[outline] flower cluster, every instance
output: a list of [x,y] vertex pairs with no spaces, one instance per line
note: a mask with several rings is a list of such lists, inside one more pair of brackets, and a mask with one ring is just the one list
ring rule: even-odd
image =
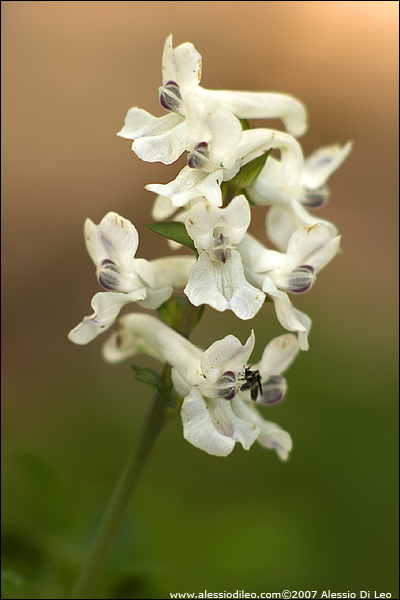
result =
[[[329,194],[326,182],[349,154],[352,144],[324,146],[305,159],[297,138],[305,133],[307,126],[307,111],[300,101],[287,94],[209,90],[200,86],[202,58],[191,43],[184,43],[174,49],[170,35],[165,44],[162,62],[163,83],[159,90],[159,101],[166,114],[158,118],[135,106],[129,110],[119,136],[132,141],[132,150],[143,161],[172,164],[186,151],[188,163],[171,183],[146,185],[146,189],[156,194],[152,214],[160,233],[165,236],[173,249],[186,245],[193,249],[193,255],[172,255],[149,261],[135,257],[138,246],[138,234],[132,222],[115,213],[108,213],[97,226],[88,218],[85,224],[85,238],[87,249],[95,265],[98,282],[105,291],[97,293],[92,300],[93,313],[70,332],[69,339],[78,344],[86,344],[113,325],[124,305],[134,301],[147,309],[157,309],[164,318],[176,289],[181,289],[192,307],[207,305],[220,312],[230,310],[241,320],[251,320],[263,307],[266,300],[272,300],[279,323],[289,332],[274,339],[267,345],[258,364],[249,364],[255,341],[253,330],[244,345],[232,334],[216,341],[204,352],[173,328],[170,322],[142,312],[128,313],[119,319],[117,329],[105,344],[103,354],[108,362],[118,362],[143,352],[170,365],[174,393],[180,401],[184,437],[194,445],[213,455],[226,456],[239,441],[246,450],[257,440],[263,446],[275,449],[284,461],[291,450],[291,436],[276,424],[264,419],[256,407],[274,405],[285,397],[287,386],[283,373],[300,350],[307,350],[311,318],[293,306],[291,297],[311,290],[318,274],[340,250],[340,237],[334,224],[317,217],[313,211],[326,203]],[[253,205],[268,206],[265,224],[266,238],[276,249],[269,247],[248,232]],[[280,119],[286,131],[249,127],[249,119]]]

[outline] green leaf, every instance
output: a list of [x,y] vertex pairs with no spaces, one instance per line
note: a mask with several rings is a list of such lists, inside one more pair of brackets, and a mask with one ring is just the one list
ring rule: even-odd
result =
[[243,166],[237,174],[228,182],[230,186],[238,190],[241,190],[251,186],[254,182],[260,173],[266,162],[266,161],[272,150],[272,148],[260,156],[254,159]]
[[[169,326],[174,329],[178,327],[184,308],[186,304],[188,302],[186,298],[175,298],[172,296],[158,308],[157,311],[162,320]],[[179,302],[183,300],[187,302],[186,303]]]
[[243,132],[244,130],[248,130],[250,129],[250,125],[247,119],[239,119],[239,120],[241,124]]
[[156,371],[149,367],[142,367],[135,365],[131,365],[131,367],[135,373],[136,379],[140,381],[149,385],[155,389],[161,394],[163,393],[164,389],[164,384],[160,376]]
[[[171,296],[171,298],[161,305],[157,310],[158,314],[165,323],[175,330],[178,328],[183,313],[190,301],[186,297],[180,296]],[[206,305],[201,305],[197,310],[197,314],[192,326],[192,330],[198,325],[203,315]]]
[[146,227],[152,231],[166,238],[181,244],[193,250],[197,253],[193,241],[190,237],[187,232],[184,224],[180,222],[158,222],[156,223],[146,224]]

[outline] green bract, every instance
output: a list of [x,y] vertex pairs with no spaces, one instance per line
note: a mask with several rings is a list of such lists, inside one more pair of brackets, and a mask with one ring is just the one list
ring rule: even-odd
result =
[[166,222],[162,223],[156,223],[146,224],[146,227],[152,231],[164,237],[177,243],[187,247],[196,252],[196,249],[191,238],[189,236],[183,223],[177,222]]

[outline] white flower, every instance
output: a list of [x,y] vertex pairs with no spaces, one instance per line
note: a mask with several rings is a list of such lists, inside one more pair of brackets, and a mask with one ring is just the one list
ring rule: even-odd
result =
[[285,251],[290,236],[297,227],[314,225],[318,222],[323,222],[330,230],[332,236],[338,234],[334,225],[309,213],[307,209],[319,208],[328,200],[329,192],[326,183],[331,174],[342,164],[349,154],[353,144],[349,142],[342,147],[338,145],[332,145],[318,149],[304,161],[304,167],[299,181],[292,185],[288,184],[283,172],[284,165],[272,156],[269,157],[263,169],[253,185],[247,191],[249,197],[257,204],[272,206],[267,215],[267,233],[269,238],[275,246],[281,250]]
[[268,249],[248,233],[237,247],[242,257],[246,278],[264,292],[272,297],[278,319],[283,326],[290,331],[298,332],[300,347],[304,350],[308,349],[307,335],[311,326],[311,322],[308,316],[293,307],[286,292],[297,294],[307,292],[313,284],[317,273],[332,260],[339,250],[340,236],[332,237],[327,226],[321,222],[312,226],[297,228],[290,238],[286,253],[282,253]]
[[156,194],[169,199],[174,209],[185,206],[198,198],[205,199],[217,206],[222,206],[222,201],[221,184],[224,180],[224,172],[220,169],[210,173],[185,166],[174,180],[166,184],[149,184],[145,186],[146,189]]
[[189,279],[184,291],[191,303],[196,306],[207,304],[219,311],[231,310],[241,319],[252,319],[261,308],[266,295],[247,281],[244,274],[241,257],[235,247],[245,236],[251,217],[250,209],[247,199],[242,195],[234,198],[226,208],[219,208],[208,202],[198,202],[186,213],[185,222],[186,228],[199,253],[199,258],[190,271]]
[[[157,161],[169,164],[175,161],[186,149],[190,149],[190,137],[196,132],[198,115],[209,114],[216,127],[214,134],[220,126],[225,132],[227,127],[231,129],[231,138],[224,141],[224,136],[219,136],[216,145],[225,143],[229,145],[233,143],[234,133],[239,134],[239,118],[281,118],[290,134],[298,136],[305,132],[307,125],[307,115],[303,104],[291,96],[283,94],[205,90],[199,86],[202,68],[201,56],[189,42],[172,49],[172,34],[165,42],[162,64],[163,85],[159,90],[160,104],[170,113],[160,118],[154,117],[145,111],[136,107],[129,109],[123,129],[117,134],[121,137],[133,140],[132,149],[141,159],[152,162]],[[209,150],[221,156],[221,147]],[[190,119],[196,114],[194,122]]]
[[107,291],[98,293],[93,298],[91,304],[94,312],[70,332],[69,339],[78,344],[86,344],[110,327],[114,322],[122,307],[129,302],[140,302],[143,307],[151,309],[158,307],[172,295],[174,287],[183,287],[187,282],[190,269],[196,259],[189,256],[166,257],[150,261],[135,258],[139,240],[137,231],[130,221],[111,211],[102,220],[99,225],[95,225],[90,219],[86,220],[84,228],[86,247],[96,267],[96,272],[99,283]]
[[288,132],[295,136],[299,136],[305,133],[307,126],[307,116],[305,107],[300,101],[289,95],[277,93],[243,92],[215,90],[208,90],[199,86],[202,72],[202,61],[201,56],[190,43],[184,43],[174,49],[172,45],[172,35],[170,35],[165,42],[162,64],[163,85],[159,90],[161,103],[166,109],[185,115],[185,99],[188,93],[195,91],[204,99],[209,107],[222,106],[238,118],[246,119],[271,118],[278,118],[282,119]]
[[254,378],[258,374],[263,395],[256,403],[262,403],[264,394],[267,405],[281,400],[286,390],[286,384],[280,374],[294,358],[298,350],[296,338],[290,333],[272,341],[265,350],[257,372],[246,366],[253,349],[255,340],[253,332],[243,346],[235,336],[229,335],[213,344],[205,351],[200,350],[185,338],[150,315],[130,314],[120,318],[118,331],[104,345],[104,358],[110,362],[118,362],[141,352],[148,352],[171,365],[173,383],[178,394],[184,397],[181,412],[185,438],[195,446],[217,456],[226,456],[232,451],[236,442],[241,443],[244,449],[249,449],[256,439],[264,446],[276,449],[281,459],[286,459],[291,448],[291,437],[275,424],[264,420],[254,407],[248,407],[246,400],[250,400],[249,371]]
[[[163,61],[163,85],[160,89],[160,103],[170,113],[158,118],[137,107],[129,109],[123,129],[117,134],[121,137],[133,140],[132,149],[142,160],[153,162],[158,161],[171,165],[186,149],[188,153],[188,165],[168,187],[152,183],[147,189],[174,199],[175,206],[182,206],[195,196],[203,196],[221,206],[219,185],[236,174],[246,156],[251,153],[261,153],[271,147],[282,149],[286,175],[289,184],[295,182],[300,174],[302,166],[301,149],[292,136],[278,131],[266,130],[242,132],[239,118],[282,118],[289,132],[294,135],[301,135],[306,129],[307,118],[304,106],[297,100],[284,94],[222,91],[207,90],[199,86],[201,75],[201,57],[192,44],[186,43],[172,49],[172,35],[165,42]],[[286,153],[293,164],[288,168]],[[300,158],[301,165],[293,166]],[[260,140],[260,131],[264,132]]]
[[[170,199],[172,206],[177,207],[183,206],[198,198],[204,198],[217,206],[222,206],[221,183],[234,177],[242,166],[271,148],[279,149],[281,153],[281,163],[284,177],[288,185],[294,185],[301,176],[303,168],[303,156],[300,144],[291,136],[283,132],[267,129],[256,129],[242,131],[239,143],[236,134],[233,138],[234,142],[224,160],[220,160],[211,154],[208,142],[202,141],[208,135],[200,130],[196,132],[198,141],[194,146],[195,150],[189,155],[188,166],[184,167],[175,179],[167,184],[149,184],[145,186],[147,190]],[[219,132],[225,141],[231,139],[229,130],[225,131],[221,128]]]
[[[255,404],[272,405],[278,403],[284,398],[287,390],[286,380],[281,375],[289,366],[299,351],[299,347],[296,337],[291,334],[284,334],[272,340],[265,348],[260,362],[252,366],[254,370],[259,371],[262,384],[263,398]],[[244,397],[246,392],[239,391],[232,401],[232,408],[237,416],[246,420],[253,420],[261,427],[257,440],[260,444],[268,448],[275,448],[281,459],[286,460],[293,444],[288,433],[275,424],[264,420],[256,409],[253,403],[245,402],[249,397]]]

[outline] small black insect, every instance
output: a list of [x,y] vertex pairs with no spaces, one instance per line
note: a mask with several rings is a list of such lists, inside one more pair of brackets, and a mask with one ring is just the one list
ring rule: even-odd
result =
[[251,371],[251,367],[244,367],[244,376],[239,378],[245,382],[240,386],[240,390],[243,391],[250,390],[252,400],[256,402],[259,392],[261,397],[263,395],[262,390],[261,376],[258,370]]

